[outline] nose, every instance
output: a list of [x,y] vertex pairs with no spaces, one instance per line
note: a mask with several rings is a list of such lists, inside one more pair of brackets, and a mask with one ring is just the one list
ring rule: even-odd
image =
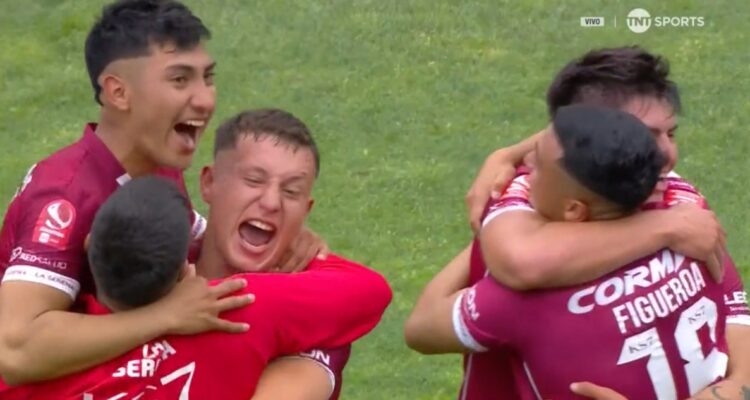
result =
[[275,212],[279,210],[281,206],[280,201],[281,197],[280,188],[276,185],[267,185],[264,189],[259,202],[260,208],[269,213]]
[[215,107],[216,99],[216,95],[215,86],[206,84],[205,82],[202,82],[197,85],[194,93],[191,99],[191,106],[201,113],[208,114],[212,113]]

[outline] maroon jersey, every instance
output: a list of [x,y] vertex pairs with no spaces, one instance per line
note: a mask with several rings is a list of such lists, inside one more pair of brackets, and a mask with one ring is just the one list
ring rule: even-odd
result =
[[[464,373],[459,395],[459,400],[493,400],[514,399],[518,398],[514,376],[512,369],[515,355],[510,348],[497,348],[482,352],[474,352],[463,355],[463,363]],[[472,286],[487,276],[487,270],[479,246],[479,242],[476,238],[472,244],[470,264],[469,286]]]
[[[0,395],[4,399],[75,399],[79,400],[122,399],[250,399],[263,369],[269,360],[280,355],[295,353],[314,346],[334,347],[347,344],[366,334],[378,323],[391,298],[391,291],[383,277],[377,273],[343,258],[330,256],[324,261],[314,260],[307,271],[295,274],[262,273],[237,275],[245,278],[248,284],[244,291],[255,294],[256,301],[251,305],[222,314],[222,318],[250,323],[251,329],[244,334],[208,333],[192,336],[165,337],[150,342],[116,359],[83,372],[48,382],[14,388]],[[95,313],[109,312],[89,296],[88,311]]]
[[[101,205],[119,186],[131,179],[121,165],[95,133],[95,124],[88,124],[85,129],[83,137],[77,142],[60,150],[44,160],[32,166],[7,210],[0,237],[0,276],[3,281],[26,281],[38,283],[61,290],[75,300],[80,292],[93,294],[93,286],[84,249],[84,241],[89,232],[95,213]],[[175,182],[187,196],[181,171],[163,169],[157,173]],[[201,236],[205,228],[205,220],[194,212],[190,215],[195,239]]]
[[[575,287],[547,291],[515,292],[487,277],[464,294],[454,309],[454,323],[457,334],[466,346],[475,350],[511,349],[520,357],[513,361],[521,398],[566,398],[572,396],[568,386],[571,382],[588,380],[611,387],[632,398],[674,398],[696,392],[724,375],[727,361],[724,328],[726,323],[742,323],[749,317],[744,292],[734,264],[727,260],[727,273],[721,286],[712,282],[700,264],[665,249],[593,282]],[[528,201],[528,182],[525,175],[519,175],[500,199],[491,203],[484,224],[502,213],[513,210],[534,211]],[[661,199],[665,206],[684,201],[705,202],[695,188],[673,174]]]

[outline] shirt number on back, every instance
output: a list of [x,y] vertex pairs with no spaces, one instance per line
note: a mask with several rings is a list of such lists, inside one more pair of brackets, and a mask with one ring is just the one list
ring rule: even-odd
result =
[[[688,383],[690,393],[694,394],[718,378],[724,376],[728,361],[728,356],[716,349],[716,328],[718,316],[716,303],[705,297],[701,297],[698,301],[682,312],[674,333],[674,338],[681,357],[686,362],[684,370]],[[618,365],[626,364],[642,358],[648,358],[647,368],[657,399],[676,399],[677,392],[671,369],[656,328],[655,327],[625,339]],[[708,355],[704,356],[697,330],[708,324],[711,340],[714,346]]]
[[192,381],[193,375],[195,371],[195,362],[191,362],[183,367],[176,370],[166,376],[162,377],[160,381],[162,385],[166,385],[180,377],[188,374],[188,377],[184,384],[180,393],[179,400],[189,400],[189,394],[190,388]]

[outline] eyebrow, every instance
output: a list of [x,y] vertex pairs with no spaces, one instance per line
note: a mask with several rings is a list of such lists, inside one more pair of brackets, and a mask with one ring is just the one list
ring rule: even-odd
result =
[[[167,72],[180,72],[191,73],[195,72],[196,68],[194,66],[187,64],[175,64],[167,67]],[[204,69],[208,72],[212,71],[216,65],[216,61],[211,63]]]
[[302,172],[302,173],[283,180],[284,185],[285,184],[291,184],[296,183],[299,181],[304,181],[304,179],[308,176],[307,172]]

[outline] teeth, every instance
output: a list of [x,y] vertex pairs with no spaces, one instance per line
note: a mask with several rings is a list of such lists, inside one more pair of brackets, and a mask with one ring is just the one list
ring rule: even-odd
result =
[[269,232],[274,230],[273,226],[262,221],[256,220],[252,220],[248,221],[248,223],[253,226],[257,228],[265,231],[269,231]]
[[190,120],[183,122],[184,124],[195,127],[202,127],[205,125],[205,121],[201,120]]

